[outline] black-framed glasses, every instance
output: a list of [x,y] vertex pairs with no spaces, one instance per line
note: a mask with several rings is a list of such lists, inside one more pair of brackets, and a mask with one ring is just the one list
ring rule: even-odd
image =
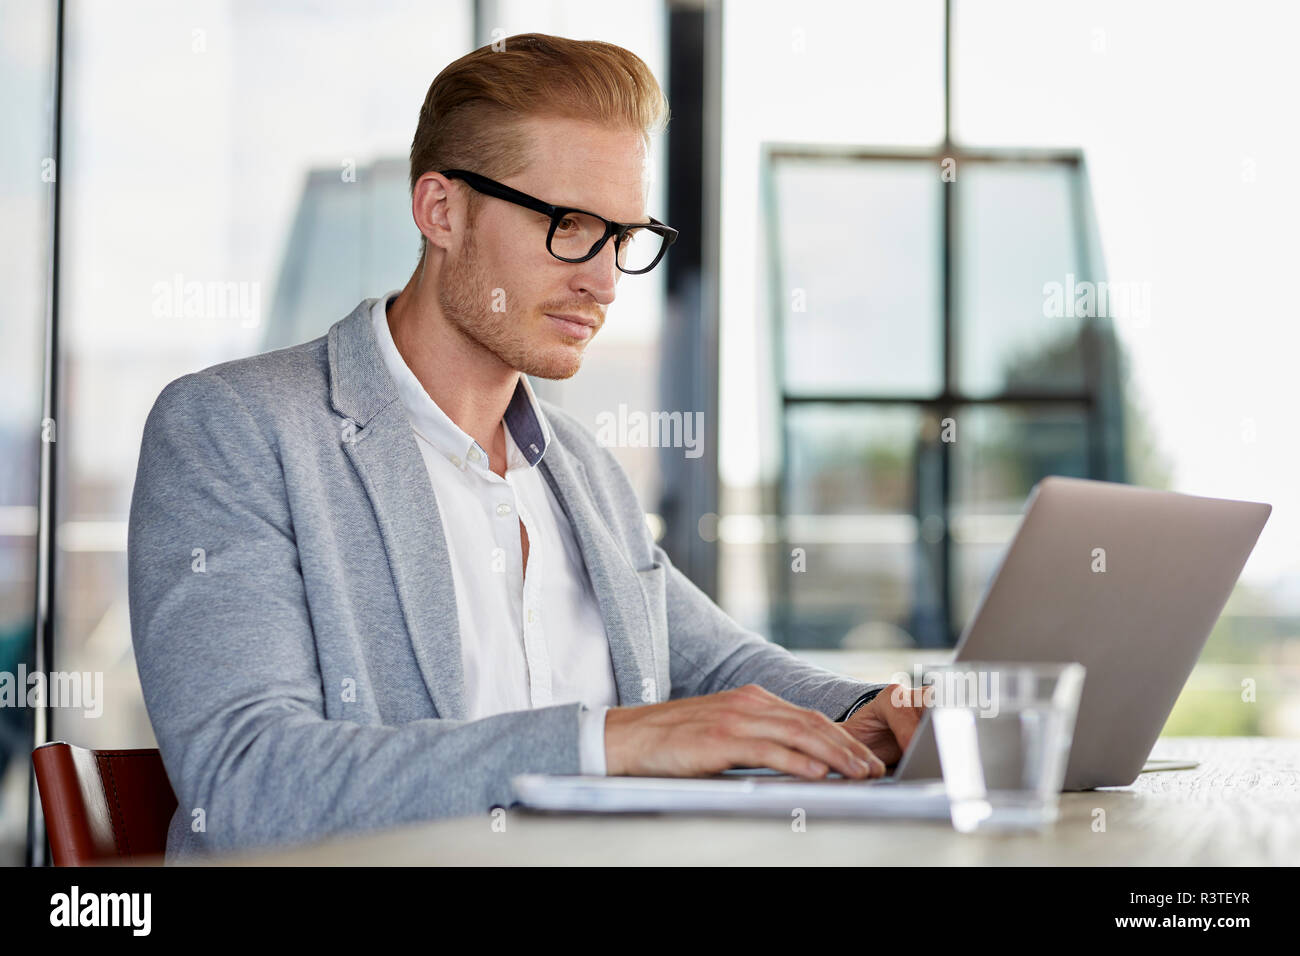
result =
[[506,185],[469,171],[454,169],[440,171],[443,176],[460,179],[478,192],[516,204],[550,217],[550,225],[546,239],[547,249],[555,258],[572,263],[583,262],[595,257],[611,237],[615,239],[616,263],[621,272],[642,275],[655,267],[678,236],[678,231],[651,217],[648,223],[619,223],[579,208],[554,206]]

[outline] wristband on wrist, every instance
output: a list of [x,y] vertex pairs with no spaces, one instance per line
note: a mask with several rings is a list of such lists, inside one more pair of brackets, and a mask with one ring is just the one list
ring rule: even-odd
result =
[[872,701],[885,688],[877,688],[859,697],[836,722],[842,722],[846,721],[859,709]]

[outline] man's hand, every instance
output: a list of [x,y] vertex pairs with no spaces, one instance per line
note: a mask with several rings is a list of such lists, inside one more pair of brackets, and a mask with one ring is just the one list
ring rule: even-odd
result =
[[859,708],[842,726],[858,741],[866,745],[889,766],[897,764],[912,738],[924,712],[920,694],[912,692],[898,684],[891,684],[884,688],[868,703]]
[[[819,712],[794,705],[752,683],[729,691],[644,706],[611,708],[606,714],[605,739],[607,774],[616,775],[689,777],[711,775],[733,767],[765,767],[807,778],[822,778],[831,769],[849,778],[879,777],[885,774],[885,763],[845,729],[847,724],[837,723]],[[866,704],[855,717],[870,709]]]

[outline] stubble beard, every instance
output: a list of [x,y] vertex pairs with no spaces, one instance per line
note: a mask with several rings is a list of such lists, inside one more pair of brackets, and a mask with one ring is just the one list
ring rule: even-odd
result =
[[[540,348],[529,343],[529,336],[532,320],[514,307],[518,300],[504,283],[494,284],[479,258],[473,228],[468,232],[461,256],[452,263],[438,289],[438,301],[443,314],[459,331],[510,367],[533,377],[560,380],[572,377],[580,368],[583,354],[582,347],[562,346],[552,335],[550,344]],[[504,302],[504,311],[495,311],[492,306],[498,302]]]

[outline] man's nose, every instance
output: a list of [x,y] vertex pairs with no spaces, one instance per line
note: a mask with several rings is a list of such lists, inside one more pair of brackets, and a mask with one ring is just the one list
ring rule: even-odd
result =
[[599,253],[591,259],[581,264],[575,280],[578,289],[588,293],[598,302],[603,305],[611,304],[615,297],[617,283],[621,275],[616,263],[615,240],[612,236],[602,247]]

